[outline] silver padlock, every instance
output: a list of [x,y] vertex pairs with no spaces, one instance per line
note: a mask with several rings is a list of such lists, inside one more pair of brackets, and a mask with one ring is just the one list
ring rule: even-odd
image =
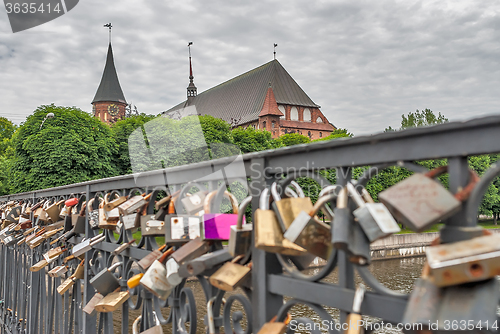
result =
[[118,208],[119,212],[123,215],[128,215],[141,208],[146,204],[146,199],[142,196],[133,196],[125,202],[119,205]]
[[113,273],[115,269],[122,265],[122,262],[117,262],[110,267],[106,268],[101,271],[95,276],[90,280],[90,284],[101,294],[104,296],[114,291],[120,287],[120,283]]
[[153,314],[155,318],[155,326],[152,327],[142,332],[138,332],[141,330],[139,328],[142,317],[143,316],[139,316],[134,322],[132,326],[132,334],[163,334],[163,330],[162,329],[161,324],[155,312],[153,310]]
[[159,259],[154,261],[140,280],[140,284],[145,288],[152,293],[157,297],[161,299],[166,300],[172,291],[175,287],[168,282],[167,277],[167,271],[165,265],[163,264],[169,255],[173,254],[173,249],[171,248],[164,253]]
[[401,231],[398,224],[383,203],[374,203],[369,194],[365,191],[365,196],[370,202],[366,203],[356,190],[352,183],[348,182],[347,185],[347,190],[359,208],[353,211],[354,216],[358,219],[360,225],[370,241],[371,242]]
[[76,257],[77,257],[85,253],[91,249],[96,244],[105,240],[105,236],[104,234],[100,234],[92,238],[88,239],[87,239],[74,246],[73,245],[72,254]]
[[230,254],[234,257],[238,255],[246,254],[250,248],[252,243],[252,235],[253,229],[252,224],[243,224],[243,219],[245,215],[245,212],[252,199],[251,195],[250,197],[245,198],[240,205],[238,212],[238,217],[237,226],[230,226],[230,237],[228,245],[228,250]]
[[194,215],[203,210],[204,201],[207,194],[207,192],[205,191],[199,191],[191,196],[187,196],[181,199],[181,201],[188,215]]
[[180,284],[182,282],[183,278],[179,276],[178,269],[179,271],[179,266],[176,261],[172,258],[170,258],[166,263],[167,276],[166,276],[168,281],[172,286],[176,286]]

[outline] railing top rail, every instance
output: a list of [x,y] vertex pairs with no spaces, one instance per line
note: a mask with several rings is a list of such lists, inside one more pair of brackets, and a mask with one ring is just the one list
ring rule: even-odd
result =
[[[500,139],[500,116],[489,116],[461,122],[452,122],[426,127],[408,129],[400,131],[333,140],[250,153],[241,156],[247,172],[246,175],[250,175],[250,164],[253,159],[264,158],[266,162],[266,172],[270,174],[282,173],[289,169],[313,169],[378,164],[403,160],[418,160],[494,153],[498,152],[498,143]],[[234,161],[235,156],[162,169],[89,181],[57,187],[9,195],[1,196],[0,201],[32,197],[43,197],[85,192],[88,184],[92,192],[114,189],[123,189],[137,187],[147,187],[165,184],[167,174],[179,184],[190,181],[198,175],[205,176],[212,168],[222,167]]]

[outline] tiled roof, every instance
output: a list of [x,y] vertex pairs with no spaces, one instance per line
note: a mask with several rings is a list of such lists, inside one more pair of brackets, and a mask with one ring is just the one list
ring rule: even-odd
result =
[[206,115],[207,114],[223,119],[229,123],[234,118],[240,125],[257,119],[259,114],[262,109],[267,90],[270,83],[276,99],[277,104],[284,104],[297,105],[307,107],[319,107],[319,105],[315,104],[300,87],[277,60],[273,60],[265,64],[230,80],[220,84],[198,95],[190,100],[188,105],[186,100],[163,113],[168,113],[185,107],[195,105],[198,114]]
[[95,96],[92,103],[97,102],[103,101],[120,102],[126,103],[126,101],[118,79],[114,63],[112,48],[110,42],[108,49],[106,63],[100,84],[98,88]]
[[265,98],[263,106],[258,116],[259,117],[267,115],[285,116],[284,115],[279,109],[273,92],[273,91],[271,87],[269,87]]

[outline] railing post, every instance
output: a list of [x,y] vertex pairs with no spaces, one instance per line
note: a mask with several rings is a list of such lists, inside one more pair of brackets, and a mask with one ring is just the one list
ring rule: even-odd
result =
[[[87,253],[86,260],[84,265],[85,269],[84,278],[84,290],[83,292],[82,309],[88,302],[93,297],[94,291],[93,287],[89,284],[90,278],[89,274],[90,270],[89,261],[90,257]],[[97,318],[96,314],[91,316],[86,313],[82,311],[83,313],[82,333],[87,334],[95,334],[96,332]],[[87,209],[86,214],[85,235],[87,238],[92,237],[92,231],[90,227],[88,213],[89,209]],[[85,197],[87,204],[91,197],[90,185],[86,185],[86,189]]]

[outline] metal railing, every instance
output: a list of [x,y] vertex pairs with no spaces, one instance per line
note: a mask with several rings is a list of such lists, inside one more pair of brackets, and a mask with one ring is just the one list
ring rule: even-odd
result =
[[[258,208],[258,197],[261,191],[283,175],[291,172],[336,169],[337,184],[344,185],[351,179],[352,168],[359,166],[396,165],[400,162],[448,158],[449,188],[453,192],[466,185],[468,176],[468,156],[500,152],[500,117],[494,116],[463,122],[448,123],[437,126],[295,146],[242,155],[252,199],[252,209]],[[351,264],[343,251],[338,250],[318,275],[304,279],[287,274],[276,255],[253,248],[251,256],[253,264],[251,289],[244,289],[244,294],[231,295],[223,302],[224,292],[211,286],[206,277],[197,276],[208,303],[213,297],[215,332],[224,326],[226,332],[257,332],[262,325],[276,315],[280,321],[295,304],[304,304],[313,309],[322,320],[334,321],[324,307],[340,309],[340,322],[345,322],[347,314],[351,313],[355,289],[354,278],[355,269],[373,292],[366,292],[361,312],[393,323],[401,322],[409,296],[386,288],[371,275],[367,268]],[[0,325],[2,333],[113,333],[113,313],[103,313],[91,316],[81,311],[94,294],[89,278],[113,262],[112,251],[120,244],[131,239],[131,234],[124,231],[117,240],[111,231],[106,231],[106,240],[86,253],[84,285],[76,284],[63,297],[55,291],[62,279],[47,276],[45,271],[30,272],[29,267],[40,260],[49,247],[47,242],[32,250],[25,245],[0,248]],[[0,202],[22,199],[35,203],[43,198],[66,199],[72,196],[89,198],[114,191],[126,195],[135,190],[150,192],[156,189],[166,189],[166,174],[177,183],[167,185],[172,189],[179,189],[195,177],[205,177],[207,170],[217,170],[232,162],[233,157],[143,173],[138,176],[128,175],[0,197]],[[154,311],[162,324],[171,323],[174,333],[196,333],[197,312],[192,290],[183,283],[177,286],[166,302],[160,300],[140,287],[130,290],[131,295],[138,296],[134,304],[131,298],[121,306],[121,333],[128,333],[130,310],[142,309],[142,330],[155,324]],[[139,271],[132,265],[158,246],[154,237],[143,237],[138,243],[120,256],[124,262],[121,281],[122,289],[127,290],[126,279]],[[446,221],[446,226],[440,233],[449,240],[458,240],[460,227],[476,225],[476,221],[467,221],[463,210]],[[236,301],[241,303],[249,321],[243,330],[239,325],[240,317],[233,315],[231,307]],[[319,279],[332,271],[338,266],[338,284],[321,283]],[[204,178],[211,190],[218,188],[217,173]],[[86,223],[86,237],[94,236],[94,232]],[[169,317],[162,317],[161,309],[169,309]],[[75,237],[68,241],[74,245],[83,238]],[[291,298],[284,304],[284,295]],[[72,264],[70,271],[75,269],[76,264]],[[329,332],[338,332],[332,327]]]

